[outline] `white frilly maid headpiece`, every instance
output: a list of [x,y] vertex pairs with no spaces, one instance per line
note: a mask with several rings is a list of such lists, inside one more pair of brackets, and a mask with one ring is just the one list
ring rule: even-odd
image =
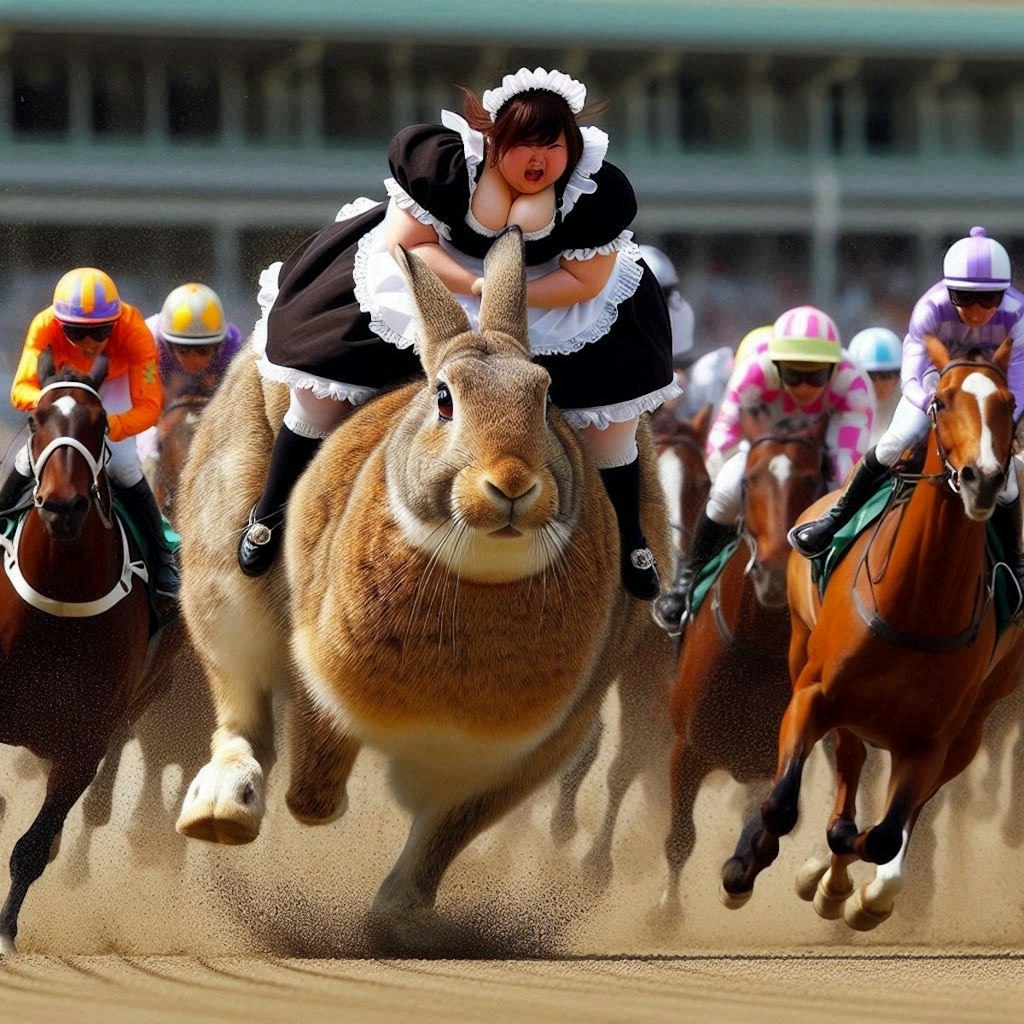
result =
[[482,105],[489,113],[493,123],[501,109],[514,95],[534,90],[543,90],[552,92],[562,97],[567,103],[574,114],[578,114],[583,108],[586,98],[586,86],[564,73],[556,70],[549,71],[539,67],[532,71],[523,67],[517,73],[504,76],[500,87],[484,91],[482,98]]

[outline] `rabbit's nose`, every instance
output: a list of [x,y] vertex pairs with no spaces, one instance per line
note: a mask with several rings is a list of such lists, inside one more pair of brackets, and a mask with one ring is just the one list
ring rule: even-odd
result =
[[524,486],[505,481],[500,486],[491,479],[484,479],[484,490],[488,497],[496,504],[519,502],[527,502],[539,493],[540,487],[540,481],[535,479]]

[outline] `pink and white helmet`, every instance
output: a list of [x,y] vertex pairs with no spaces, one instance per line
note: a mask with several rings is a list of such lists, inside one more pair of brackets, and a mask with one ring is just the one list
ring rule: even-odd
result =
[[948,288],[961,291],[1002,291],[1011,285],[1010,261],[1006,249],[998,242],[988,237],[985,227],[976,226],[971,228],[969,236],[958,240],[946,252],[943,262],[943,282]]
[[839,363],[841,356],[839,333],[835,323],[827,314],[813,306],[801,306],[787,311],[778,318],[773,327],[773,333],[768,343],[768,354],[773,361],[825,363]]

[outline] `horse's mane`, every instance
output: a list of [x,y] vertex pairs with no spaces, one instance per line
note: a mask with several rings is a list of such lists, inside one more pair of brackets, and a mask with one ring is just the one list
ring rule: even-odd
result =
[[42,382],[43,387],[56,383],[78,383],[93,386],[93,382],[90,375],[78,371],[73,367],[68,365],[48,376],[46,380]]

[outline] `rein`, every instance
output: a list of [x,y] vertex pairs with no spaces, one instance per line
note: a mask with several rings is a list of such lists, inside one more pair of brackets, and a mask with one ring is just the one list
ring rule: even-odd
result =
[[183,395],[161,410],[160,416],[161,420],[165,416],[181,408],[204,407],[209,403],[211,397],[203,395]]

